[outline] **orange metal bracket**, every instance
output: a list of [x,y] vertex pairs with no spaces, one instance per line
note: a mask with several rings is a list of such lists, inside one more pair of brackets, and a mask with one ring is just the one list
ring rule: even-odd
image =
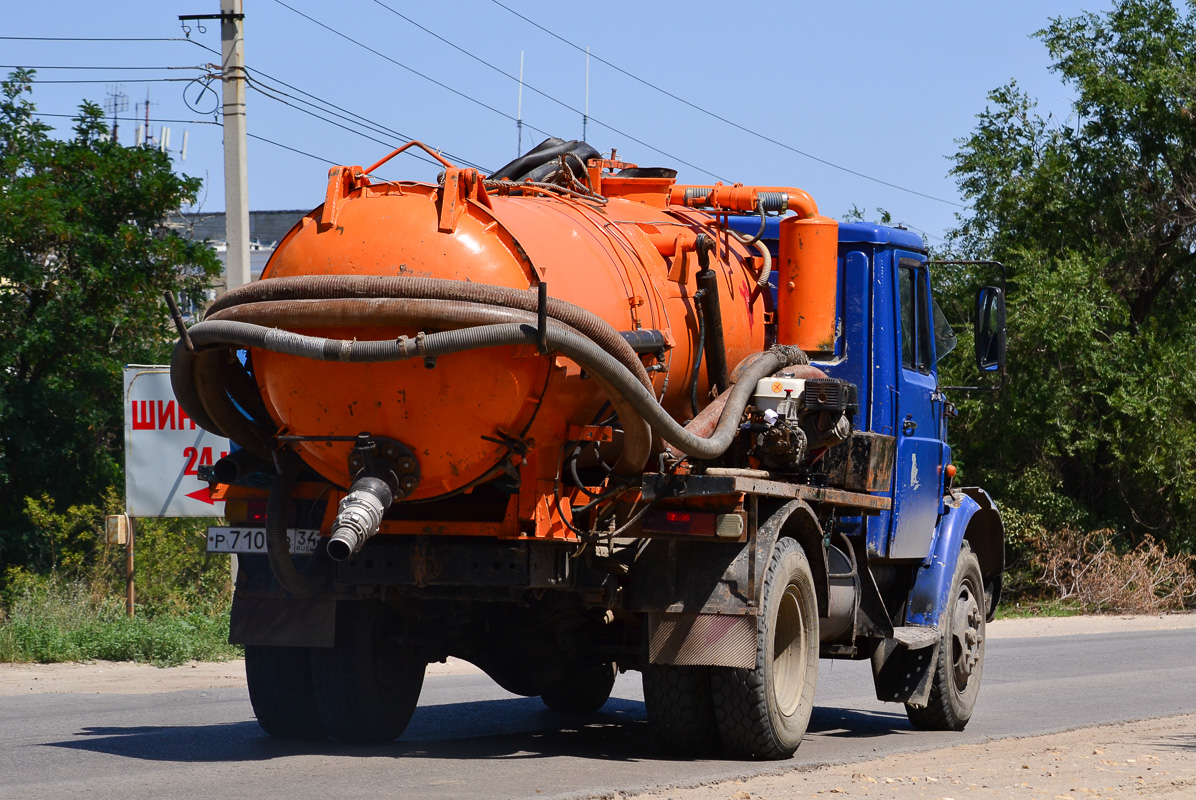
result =
[[469,168],[465,169],[450,167],[445,172],[444,184],[441,190],[441,204],[438,228],[440,232],[450,233],[454,231],[468,200],[472,199],[488,208],[492,208],[490,198],[484,186],[482,178],[476,169]]
[[369,179],[364,175],[360,166],[336,166],[329,170],[329,177],[325,201],[320,221],[321,230],[335,226],[341,208],[351,193],[360,187],[370,183]]

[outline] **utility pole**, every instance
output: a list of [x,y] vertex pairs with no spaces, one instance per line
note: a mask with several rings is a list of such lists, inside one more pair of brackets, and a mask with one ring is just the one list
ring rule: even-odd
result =
[[226,262],[227,289],[251,282],[247,164],[246,91],[242,0],[220,0],[221,15],[224,153],[225,178]]

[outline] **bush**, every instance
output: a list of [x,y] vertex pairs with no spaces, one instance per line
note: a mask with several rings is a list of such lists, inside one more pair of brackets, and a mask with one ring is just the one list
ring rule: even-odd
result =
[[102,505],[74,505],[61,512],[50,498],[27,499],[26,512],[51,559],[49,568],[41,571],[12,565],[5,572],[0,591],[0,660],[50,662],[96,659],[145,661],[161,665],[177,664],[191,659],[216,660],[238,656],[240,649],[227,644],[231,598],[229,559],[205,553],[205,527],[210,520],[158,519],[137,521],[135,544],[136,617],[128,618],[125,606],[125,547],[107,543],[103,530],[103,515],[119,510],[120,500],[114,489],[107,490]]
[[148,662],[161,666],[177,665],[190,660],[222,660],[240,656],[240,648],[228,644],[229,616],[227,604],[194,609],[186,613],[144,614],[131,618],[126,615],[123,602],[116,597],[93,602],[91,588],[79,581],[68,580],[59,576],[39,577],[23,571],[10,569],[5,597],[6,614],[0,620],[0,660],[49,663],[93,659]]
[[1157,613],[1182,610],[1196,599],[1196,556],[1169,553],[1164,543],[1148,535],[1134,548],[1120,553],[1115,546],[1116,537],[1111,530],[1084,533],[1066,529],[1050,536],[1042,532],[1030,543],[1029,565],[1038,579],[1038,585],[1054,595],[1055,600],[1075,602],[1086,612]]

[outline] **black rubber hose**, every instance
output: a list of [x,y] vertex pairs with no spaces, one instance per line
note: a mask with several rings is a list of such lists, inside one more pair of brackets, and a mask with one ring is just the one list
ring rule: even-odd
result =
[[703,311],[707,318],[706,372],[714,397],[726,391],[729,383],[725,344],[718,287],[718,275],[710,266],[709,252],[714,246],[713,240],[705,234],[699,234],[695,243],[699,264],[702,268],[696,276],[696,283],[699,289],[703,291]]
[[208,415],[196,392],[195,373],[198,359],[195,351],[188,349],[184,340],[180,339],[176,344],[171,359],[171,382],[173,393],[181,408],[200,428],[218,435],[224,435]]
[[297,569],[290,553],[290,545],[287,533],[287,512],[293,489],[304,463],[293,453],[286,452],[279,457],[278,470],[272,481],[267,501],[266,518],[266,542],[268,559],[273,574],[279,585],[292,594],[301,595],[311,592],[320,582],[328,561],[322,540],[309,558],[302,572]]
[[[520,344],[536,344],[538,334],[534,324],[501,324],[430,334],[418,341],[402,337],[398,340],[374,341],[332,340],[230,321],[206,321],[191,327],[190,332],[195,346],[230,345],[259,348],[290,355],[321,360],[368,363],[402,360],[415,357],[436,357],[469,350]],[[611,391],[629,402],[653,431],[683,452],[703,460],[720,456],[731,444],[741,417],[758,380],[805,358],[801,350],[791,346],[775,346],[752,362],[732,389],[719,424],[711,438],[697,437],[683,428],[664,411],[655,398],[626,368],[590,339],[551,325],[548,330],[548,343],[551,348],[578,362],[586,370],[610,384]]]
[[703,290],[698,290],[693,294],[693,299],[697,323],[697,342],[695,350],[691,375],[690,398],[692,414],[695,418],[699,412],[697,402],[697,390],[705,343],[705,332],[704,313],[702,307],[702,299],[704,294]]

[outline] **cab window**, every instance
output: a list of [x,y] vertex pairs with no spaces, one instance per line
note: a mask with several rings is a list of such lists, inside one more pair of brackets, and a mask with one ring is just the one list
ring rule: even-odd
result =
[[926,271],[922,263],[914,259],[900,259],[898,272],[900,303],[900,319],[902,362],[903,368],[928,374],[934,361],[932,346],[933,339]]

